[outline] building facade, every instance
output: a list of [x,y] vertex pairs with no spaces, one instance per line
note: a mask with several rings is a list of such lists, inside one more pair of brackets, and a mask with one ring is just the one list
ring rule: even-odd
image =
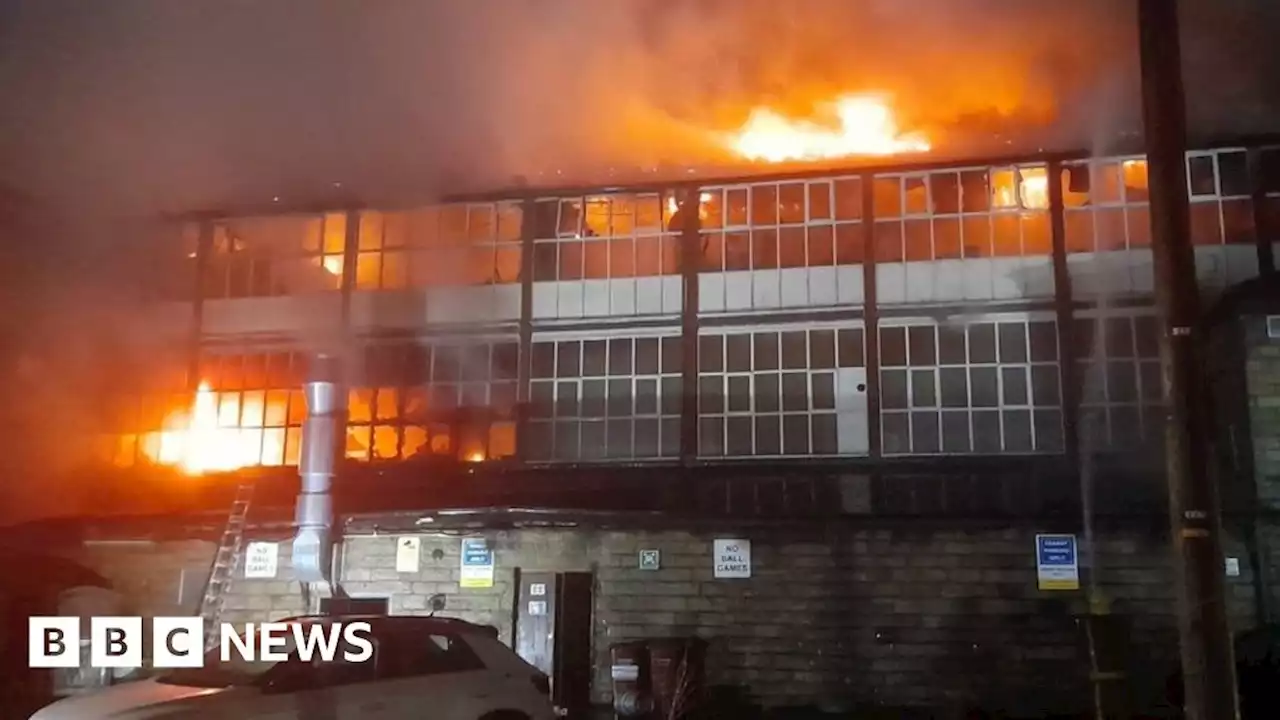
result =
[[[939,165],[903,165],[583,191],[522,190],[401,209],[355,206],[199,217],[174,233],[155,260],[156,301],[144,324],[168,346],[122,388],[96,448],[96,477],[142,479],[201,471],[278,490],[254,515],[257,540],[286,542],[305,412],[301,390],[309,358],[322,351],[344,359],[350,391],[343,466],[334,495],[342,533],[334,579],[348,597],[384,602],[389,612],[426,612],[430,595],[445,594],[449,611],[493,624],[526,656],[549,664],[554,653],[586,659],[591,700],[609,700],[609,644],[628,639],[695,634],[709,639],[712,683],[740,686],[764,705],[842,702],[943,707],[1033,708],[1087,703],[1087,672],[1074,617],[1083,611],[1083,593],[1038,591],[1033,540],[1037,532],[1097,533],[1083,572],[1131,618],[1135,696],[1151,702],[1176,654],[1162,488],[1162,398],[1145,158],[1057,155]],[[1191,151],[1186,165],[1197,270],[1206,304],[1237,284],[1273,273],[1280,234],[1280,148],[1246,145]],[[182,539],[226,507],[185,496],[162,525],[89,523],[73,545],[148,613],[195,607],[191,589],[208,567],[212,544]],[[1280,588],[1256,533],[1229,532],[1233,620],[1240,629],[1264,619]],[[230,602],[236,617],[259,618],[314,610],[291,580],[286,546],[275,578],[238,580]],[[493,551],[494,579],[484,588],[460,587],[460,536],[484,537]],[[579,637],[577,645],[549,644],[527,602],[534,584],[564,592],[555,637]],[[751,540],[749,579],[716,578],[714,539]],[[397,562],[397,539],[420,538],[412,567]],[[658,568],[639,565],[644,550],[659,550]],[[142,545],[103,544],[127,534]]]

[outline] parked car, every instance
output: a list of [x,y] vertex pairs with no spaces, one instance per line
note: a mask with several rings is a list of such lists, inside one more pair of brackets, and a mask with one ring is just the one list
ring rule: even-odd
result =
[[293,618],[283,622],[304,625],[359,622],[369,623],[373,656],[364,662],[347,662],[341,654],[327,662],[315,656],[303,661],[289,639],[287,661],[245,661],[236,657],[222,663],[217,648],[206,656],[204,667],[171,670],[147,679],[57,701],[33,715],[32,720],[92,720],[96,718],[220,718],[265,720],[303,717],[316,719],[379,718],[387,720],[429,717],[445,720],[549,720],[556,716],[550,697],[549,679],[498,640],[496,628],[440,617],[351,616]]

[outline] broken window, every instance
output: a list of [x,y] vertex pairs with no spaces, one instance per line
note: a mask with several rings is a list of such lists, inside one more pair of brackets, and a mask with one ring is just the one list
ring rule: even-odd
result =
[[876,177],[873,185],[874,215],[877,220],[899,217],[902,213],[901,179],[897,177]]
[[840,178],[834,182],[835,212],[836,220],[858,220],[862,218],[863,212],[863,198],[861,178]]
[[1019,195],[1021,207],[1025,209],[1047,209],[1049,206],[1047,169],[1041,165],[1040,167],[1024,167],[1019,169]]
[[1270,147],[1259,150],[1259,179],[1263,193],[1280,193],[1280,147]]
[[930,210],[928,187],[923,176],[908,176],[903,179],[905,206],[905,214],[910,215],[927,214]]
[[952,172],[941,172],[931,174],[929,191],[932,205],[932,211],[937,214],[956,214],[960,212],[960,187],[959,174]]
[[1013,169],[1000,169],[991,171],[991,204],[993,208],[1002,209],[1015,208],[1019,206],[1018,195],[1017,176]]
[[1138,159],[1136,160],[1127,160],[1122,163],[1124,190],[1124,198],[1126,202],[1149,202],[1148,166],[1146,160]]
[[962,209],[964,213],[985,213],[991,209],[993,195],[987,171],[983,170],[970,170],[961,173],[961,189]]

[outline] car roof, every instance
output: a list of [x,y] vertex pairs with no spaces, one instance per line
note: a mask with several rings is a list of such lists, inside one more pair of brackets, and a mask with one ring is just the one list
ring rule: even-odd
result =
[[369,623],[372,630],[410,630],[420,632],[446,632],[480,634],[497,637],[498,631],[495,626],[472,623],[458,618],[438,616],[415,616],[364,614],[351,614],[349,615],[308,615],[285,618],[279,622],[306,624],[323,624],[363,622]]

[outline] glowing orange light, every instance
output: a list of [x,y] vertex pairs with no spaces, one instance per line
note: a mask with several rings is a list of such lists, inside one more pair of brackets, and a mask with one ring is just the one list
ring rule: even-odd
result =
[[992,205],[997,208],[1047,209],[1049,205],[1048,190],[1048,177],[1046,169],[1042,167],[1030,167],[1016,170],[997,170],[992,173]]
[[[675,195],[667,196],[667,211],[669,216],[674,216],[679,209],[679,205]],[[704,205],[711,201],[712,197],[711,193],[706,192],[702,192],[699,197],[700,209],[700,215],[705,219],[706,214]]]
[[768,108],[756,108],[743,127],[728,139],[729,148],[749,160],[769,162],[806,161],[863,156],[881,156],[929,151],[932,147],[925,138],[917,134],[901,133],[887,99],[875,95],[862,94],[839,97],[827,107],[835,122],[825,124],[811,120],[789,118]]
[[189,474],[196,475],[213,472],[224,472],[260,464],[262,457],[277,457],[283,452],[282,439],[265,433],[260,429],[243,429],[233,422],[221,422],[217,395],[206,382],[202,382],[190,407],[172,412],[166,419],[156,447],[147,451],[152,461],[164,465],[176,467]]
[[343,257],[340,255],[330,255],[319,258],[316,258],[315,261],[319,266],[331,274],[336,275],[341,275],[343,271]]
[[1048,174],[1043,168],[1034,168],[1021,171],[1021,180],[1020,193],[1023,207],[1033,209],[1043,209],[1049,207],[1048,190]]
[[477,463],[485,461],[486,457],[484,453],[479,451],[475,451],[468,454],[465,458],[466,462]]

